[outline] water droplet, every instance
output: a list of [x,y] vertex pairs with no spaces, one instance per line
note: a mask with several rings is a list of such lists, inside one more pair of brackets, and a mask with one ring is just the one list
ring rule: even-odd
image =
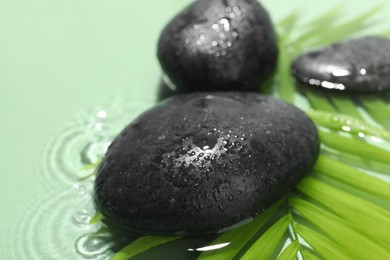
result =
[[241,10],[239,6],[235,6],[234,5],[233,10],[236,15],[241,15],[242,11],[241,13]]
[[109,145],[110,145],[110,141],[104,141],[100,142],[95,142],[87,143],[83,149],[81,150],[80,155],[82,163],[86,164],[90,164],[95,162],[100,159],[104,155],[107,150]]
[[219,22],[222,26],[223,24],[223,27],[226,32],[230,31],[230,21],[228,19],[224,18],[222,19],[220,19]]
[[310,85],[314,85],[319,86],[321,85],[321,81],[319,80],[314,79],[310,79],[309,82]]
[[223,40],[223,41],[227,39],[227,37],[225,33],[224,32],[220,32],[219,35],[220,39]]
[[91,218],[86,210],[82,210],[82,211],[75,214],[74,218],[77,224],[79,224],[88,225]]
[[99,118],[106,118],[107,116],[107,112],[104,110],[102,110],[98,112],[97,115]]
[[377,137],[373,136],[370,138],[373,142],[379,143],[383,143],[383,140]]
[[89,234],[82,236],[76,241],[76,249],[78,253],[86,257],[91,257],[96,256],[102,254],[108,250],[112,245],[111,239],[107,236],[101,235],[87,235]]
[[229,13],[229,17],[232,19],[233,19],[237,16],[233,13]]
[[85,186],[78,183],[77,183],[73,185],[73,188],[79,192],[77,193],[81,196],[84,196],[87,192],[87,188]]
[[95,124],[95,127],[94,127],[96,131],[103,131],[103,126],[104,126],[103,122],[99,122]]
[[342,125],[342,130],[348,132],[350,132],[351,128],[348,126],[344,125],[343,127]]

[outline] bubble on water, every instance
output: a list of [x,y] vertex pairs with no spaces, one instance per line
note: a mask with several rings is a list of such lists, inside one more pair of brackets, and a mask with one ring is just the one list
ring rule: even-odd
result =
[[102,235],[86,234],[82,236],[76,241],[76,249],[79,254],[86,257],[92,257],[100,255],[104,253],[109,250],[112,245],[113,247],[112,240],[109,235]]

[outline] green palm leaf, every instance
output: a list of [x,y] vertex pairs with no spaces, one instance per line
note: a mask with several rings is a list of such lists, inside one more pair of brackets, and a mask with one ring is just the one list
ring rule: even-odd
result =
[[209,245],[216,245],[225,243],[229,243],[228,247],[221,252],[217,251],[210,251],[202,253],[198,258],[203,260],[206,259],[220,259],[222,260],[227,259],[231,259],[236,256],[239,252],[250,239],[261,229],[280,206],[281,202],[277,203],[250,223],[241,228],[231,230],[221,235]]
[[[287,196],[287,204],[278,203],[246,225],[217,236],[209,245],[227,244],[227,246],[215,251],[193,253],[193,258],[206,259],[267,259],[271,258],[286,259],[388,259],[390,255],[390,185],[383,176],[390,173],[390,106],[382,97],[374,96],[367,97],[360,95],[355,96],[326,93],[309,89],[302,89],[300,95],[309,105],[308,114],[318,126],[323,149],[311,176],[307,177],[297,186],[297,190]],[[301,12],[297,11],[293,12],[278,23],[280,53],[273,91],[274,95],[290,103],[299,105],[295,83],[290,74],[290,63],[301,51],[339,41],[357,34],[372,24],[379,7],[358,15],[349,19],[342,19],[343,10],[338,6],[315,19],[304,24],[300,23]],[[167,243],[176,243],[177,237],[142,236],[138,239],[117,253],[112,259],[128,259],[141,253],[147,255],[148,249]],[[369,141],[367,137],[374,137],[383,141],[387,145],[378,145]]]
[[[327,259],[351,259],[347,252],[341,248],[338,244],[324,235],[317,232],[312,229],[300,224],[296,224],[295,227],[297,231],[300,235],[318,254]],[[294,258],[289,258],[292,259]]]
[[269,259],[274,252],[276,247],[280,244],[282,238],[286,231],[289,224],[289,215],[286,215],[269,228],[248,250],[241,259],[245,260],[258,259]]
[[150,248],[175,240],[181,238],[179,237],[172,237],[150,236],[144,236],[139,238],[135,241],[121,250],[110,259],[115,260],[124,260],[132,258],[132,257],[149,249]]
[[299,250],[300,246],[299,241],[296,240],[293,242],[284,249],[282,253],[278,256],[278,260],[286,260],[295,259]]
[[303,255],[303,259],[308,260],[321,260],[321,258],[320,258],[311,252],[312,251],[307,250],[303,250],[302,255]]
[[[303,193],[340,217],[348,222],[350,226],[373,239],[387,243],[390,242],[390,213],[382,208],[370,202],[333,187],[330,185],[311,177],[307,177],[296,187]],[[339,198],[335,201],[333,196]],[[390,185],[388,185],[388,190],[390,190]],[[365,228],[370,225],[369,229]],[[332,197],[328,195],[332,193]]]
[[[338,244],[355,259],[367,258],[376,259],[387,259],[390,254],[390,248],[384,243],[378,243],[368,238],[364,235],[349,226],[349,222],[328,211],[321,208],[309,202],[299,199],[294,202],[294,209],[306,219],[316,226]],[[366,227],[368,230],[370,227]]]
[[315,166],[315,170],[320,173],[356,188],[360,190],[379,197],[386,201],[390,201],[390,184],[387,183],[375,177],[369,175],[355,168],[341,162],[332,159],[324,155],[320,155]]

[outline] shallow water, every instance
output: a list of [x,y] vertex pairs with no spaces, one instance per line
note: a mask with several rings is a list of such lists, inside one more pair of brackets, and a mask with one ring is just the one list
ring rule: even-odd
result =
[[[4,39],[0,44],[0,78],[1,104],[0,117],[2,121],[0,140],[1,183],[0,196],[2,200],[1,204],[0,239],[2,259],[104,259],[135,238],[117,231],[102,229],[100,224],[90,225],[86,224],[94,212],[91,194],[92,179],[81,180],[91,172],[81,170],[84,166],[100,157],[114,136],[139,113],[148,108],[153,102],[160,70],[155,59],[155,43],[162,25],[188,1],[167,0],[163,1],[141,1],[135,8],[133,3],[120,1],[102,2],[81,1],[56,2],[44,0],[32,3],[17,1],[0,2],[1,18],[0,31]],[[200,253],[196,249],[203,249],[212,238],[195,240],[182,240],[150,250],[150,255],[155,256],[162,252],[173,252],[193,256]],[[276,21],[300,4],[285,1],[264,1]],[[311,18],[339,1],[302,1],[309,11],[303,15]],[[366,1],[354,1],[346,8],[352,13],[366,9],[373,4]],[[389,8],[387,4],[382,15],[386,21]],[[118,93],[126,93],[129,99]],[[149,8],[151,4],[156,5],[154,9]],[[144,24],[142,28],[133,24]]]
[[[42,190],[35,202],[30,205],[23,216],[15,220],[18,224],[10,234],[10,241],[15,241],[14,236],[19,238],[16,247],[12,246],[13,254],[18,259],[23,259],[27,254],[33,259],[38,259],[45,256],[59,259],[66,255],[75,257],[77,251],[76,258],[95,259],[104,259],[111,255],[112,248],[124,245],[122,241],[129,242],[129,237],[112,238],[113,234],[103,229],[101,224],[90,225],[89,221],[95,213],[92,196],[93,178],[84,178],[90,174],[92,170],[83,170],[84,166],[95,162],[102,157],[114,136],[127,124],[139,114],[151,106],[154,102],[139,97],[132,100],[120,98],[112,100],[112,105],[103,106],[85,111],[51,137],[45,144],[40,158],[40,166],[37,170],[37,181],[45,184],[46,189]],[[48,229],[54,231],[48,233]]]
[[[87,165],[93,164],[102,157],[111,141],[119,131],[140,114],[154,104],[154,100],[147,100],[139,97],[134,99],[117,98],[110,104],[85,111],[62,129],[45,144],[41,157],[41,166],[38,170],[40,181],[47,184],[47,188],[39,195],[39,199],[30,206],[24,216],[15,220],[20,224],[10,233],[11,237],[22,237],[30,239],[19,240],[13,254],[20,259],[27,255],[35,259],[45,256],[60,258],[65,255],[76,257],[80,259],[107,259],[113,254],[135,239],[136,235],[127,233],[104,223],[99,222],[92,225],[88,223],[95,213],[92,194],[94,176],[90,175],[94,169],[82,169]],[[208,246],[217,236],[207,236],[209,237],[186,238],[161,245],[151,249],[145,253],[134,258],[137,259],[151,259],[163,255],[167,257],[179,256],[183,259],[195,259],[202,253],[206,251],[217,251],[229,245],[229,241],[216,245]],[[47,233],[48,228],[54,232]],[[388,144],[384,143],[383,146],[388,148]],[[374,170],[374,174],[379,175]]]

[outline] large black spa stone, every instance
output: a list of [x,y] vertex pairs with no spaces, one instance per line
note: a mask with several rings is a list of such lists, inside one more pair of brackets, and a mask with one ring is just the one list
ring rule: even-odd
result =
[[268,80],[275,68],[278,53],[276,37],[272,23],[267,12],[257,0],[197,0],[176,16],[163,30],[158,43],[158,58],[164,71],[176,86],[178,92],[227,90],[248,91],[258,91],[262,84]]
[[328,89],[349,92],[374,92],[390,90],[390,40],[384,38],[371,36],[369,37],[358,38],[334,44],[330,46],[303,54],[294,61],[292,67],[292,73],[299,82],[312,87],[317,88]]
[[277,201],[297,184],[310,170],[315,162],[319,152],[319,142],[316,128],[310,119],[300,110],[279,100],[249,92],[245,93],[232,92],[224,93],[213,92],[180,95],[166,101],[144,113],[121,132],[111,144],[98,172],[95,184],[95,201],[98,209],[110,221],[128,230],[145,234],[161,234],[165,235],[184,234],[206,234],[215,233],[255,216]]

